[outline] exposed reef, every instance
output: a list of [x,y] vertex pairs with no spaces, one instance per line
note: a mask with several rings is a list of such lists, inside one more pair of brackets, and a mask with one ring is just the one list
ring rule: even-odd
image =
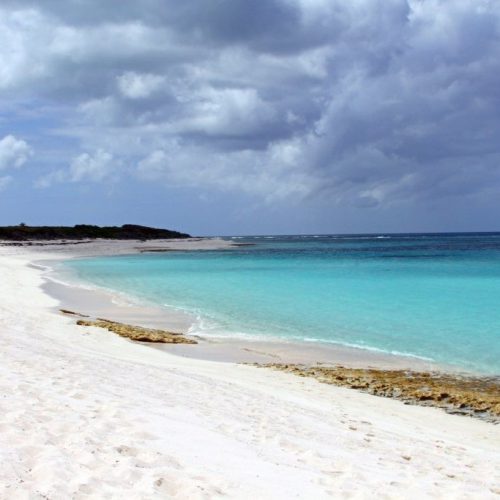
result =
[[[197,344],[196,341],[185,336],[181,333],[172,332],[164,330],[146,328],[99,318],[95,320],[82,319],[77,321],[77,325],[103,328],[109,331],[134,341],[144,342],[178,344]],[[65,314],[80,315],[72,312],[65,312]]]
[[312,377],[321,382],[364,391],[374,395],[398,399],[408,404],[439,407],[452,414],[467,415],[480,418],[495,423],[500,423],[500,381],[498,377],[479,377],[437,372],[422,372],[403,370],[392,370],[349,368],[341,366],[311,366],[277,363],[262,364],[254,363],[255,366],[266,367],[294,374],[303,377]]
[[65,309],[60,309],[60,312],[66,315],[71,315],[75,316],[88,318],[90,316],[83,314]]

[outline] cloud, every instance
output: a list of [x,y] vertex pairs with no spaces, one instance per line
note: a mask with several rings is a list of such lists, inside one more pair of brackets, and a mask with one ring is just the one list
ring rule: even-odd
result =
[[25,163],[32,154],[32,150],[28,144],[23,140],[19,139],[12,135],[8,135],[0,140],[0,170],[18,168],[25,164]]
[[226,151],[216,154],[206,155],[203,146],[199,149],[185,148],[177,142],[173,141],[162,149],[154,151],[138,163],[137,174],[142,179],[153,181],[162,181],[170,185],[195,187],[201,185],[225,191],[240,191],[250,194],[255,194],[269,201],[286,199],[290,197],[304,197],[316,189],[314,177],[308,175],[304,169],[297,167],[296,156],[300,151],[291,144],[273,146],[270,151]]
[[165,83],[165,79],[161,76],[150,74],[141,74],[133,72],[126,72],[117,78],[119,90],[123,96],[132,99],[146,98],[155,92],[161,89],[161,88]]
[[272,0],[254,3],[238,0],[176,2],[168,0],[123,1],[119,10],[104,1],[5,0],[0,9],[0,89],[14,102],[27,102],[60,112],[60,124],[50,132],[73,143],[74,149],[37,182],[46,186],[58,182],[102,182],[113,177],[133,175],[147,182],[161,182],[203,190],[240,191],[268,200],[321,198],[332,204],[351,204],[365,207],[457,196],[494,196],[500,192],[500,113],[500,12],[494,0],[444,2],[437,0]]
[[68,168],[63,168],[51,171],[37,178],[34,183],[34,186],[39,189],[49,188],[53,185],[68,182],[74,183],[79,182],[91,182],[96,183],[115,178],[117,174],[116,169],[121,165],[120,161],[115,159],[112,154],[100,149],[91,154],[87,153],[81,153],[73,158]]
[[81,181],[85,179],[95,182],[101,181],[112,175],[114,164],[115,166],[113,155],[102,150],[98,150],[92,155],[85,153],[81,154],[74,158],[70,165],[69,174],[70,181],[75,182]]
[[0,176],[0,191],[1,191],[6,188],[8,184],[12,181],[12,177],[10,176]]
[[34,187],[38,189],[43,189],[48,188],[57,183],[67,182],[68,178],[68,175],[66,171],[62,169],[57,169],[59,170],[54,170],[38,178],[34,182]]

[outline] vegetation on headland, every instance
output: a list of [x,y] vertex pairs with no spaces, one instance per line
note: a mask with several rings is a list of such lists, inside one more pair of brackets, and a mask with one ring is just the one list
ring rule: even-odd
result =
[[0,227],[0,240],[17,241],[42,240],[75,240],[92,239],[143,240],[183,238],[189,238],[189,234],[179,232],[167,229],[160,229],[137,225],[127,224],[120,226],[100,227],[100,226],[80,224],[72,227],[66,226],[28,226],[24,224],[13,226]]

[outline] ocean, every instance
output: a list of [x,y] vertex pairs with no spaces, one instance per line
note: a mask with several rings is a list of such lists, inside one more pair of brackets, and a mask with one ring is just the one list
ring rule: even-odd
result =
[[448,233],[438,234],[271,236],[236,237],[228,238],[245,245],[231,250],[175,252],[78,259],[64,262],[79,278],[87,283],[119,291],[142,301],[187,311],[197,318],[190,332],[207,336],[223,336],[338,344],[426,359],[461,369],[500,375],[500,233]]

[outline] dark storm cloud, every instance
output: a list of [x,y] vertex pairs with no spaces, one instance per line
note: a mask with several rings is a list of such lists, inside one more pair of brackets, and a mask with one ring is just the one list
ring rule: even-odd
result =
[[114,2],[41,0],[37,1],[2,1],[0,90],[10,98],[68,107],[74,111],[60,126],[59,134],[77,139],[80,145],[67,165],[41,178],[41,186],[63,181],[103,180],[109,175],[135,175],[172,184],[246,191],[268,198],[321,196],[331,200],[367,206],[382,205],[409,199],[427,199],[448,196],[491,196],[500,191],[500,10],[496,2],[485,0],[358,0],[350,2],[326,0],[278,0],[262,2],[235,0],[173,2],[156,0]]
[[78,0],[68,0],[64,3],[60,0],[8,0],[4,3],[14,8],[26,7],[39,9],[65,23],[81,27],[112,23],[140,22],[156,28],[173,30],[189,43],[199,42],[217,45],[236,44],[246,44],[270,51],[287,51],[300,50],[307,46],[313,46],[328,40],[336,26],[321,23],[303,28],[300,4],[278,0],[251,2],[247,0],[192,0],[188,2],[179,2],[175,0],[144,0],[140,2],[133,0],[126,0],[119,2],[82,2]]

